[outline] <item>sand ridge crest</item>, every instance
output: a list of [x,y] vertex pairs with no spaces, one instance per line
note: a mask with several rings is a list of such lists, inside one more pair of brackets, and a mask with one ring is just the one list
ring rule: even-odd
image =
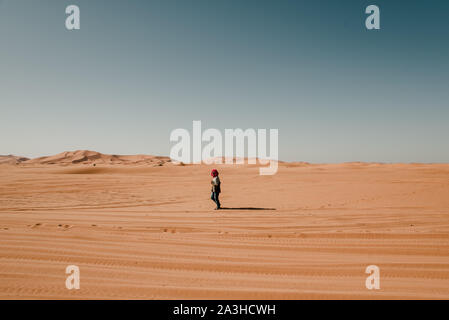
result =
[[104,164],[123,164],[128,165],[149,164],[159,166],[172,162],[169,157],[146,155],[141,154],[137,155],[128,155],[104,154],[99,152],[87,150],[79,150],[75,151],[67,151],[51,156],[44,156],[22,162],[26,165],[60,165],[83,164],[91,165]]

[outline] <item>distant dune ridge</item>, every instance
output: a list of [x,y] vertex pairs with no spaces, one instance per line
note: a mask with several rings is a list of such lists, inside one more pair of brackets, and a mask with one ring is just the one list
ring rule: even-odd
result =
[[82,164],[94,165],[99,164],[125,164],[136,165],[140,164],[163,165],[171,162],[169,157],[146,155],[115,155],[103,154],[95,151],[83,150],[79,150],[75,151],[67,151],[51,156],[45,156],[32,159],[14,156],[1,156],[0,163],[33,165],[59,165]]
[[18,164],[29,160],[28,158],[11,155],[0,155],[0,164]]
[[[116,165],[151,165],[162,166],[167,164],[184,166],[185,164],[181,162],[171,161],[170,157],[147,155],[110,155],[88,150],[78,150],[76,151],[67,151],[51,156],[46,156],[30,159],[23,157],[15,156],[11,155],[7,156],[0,156],[0,163],[12,164],[16,165],[20,164],[29,165],[67,165],[76,164],[95,165],[99,164]],[[240,159],[245,164],[250,164],[249,158],[243,158],[233,157],[232,160],[236,164]],[[222,157],[216,157],[209,160],[214,161],[221,160],[224,165],[226,165],[230,158]],[[257,159],[251,159],[258,166],[261,160],[256,158]],[[307,163],[301,162],[302,165],[307,165]],[[277,162],[281,164],[285,162],[279,161]],[[290,163],[293,165],[296,163]]]
[[[182,166],[191,165],[180,162],[172,161],[169,157],[139,154],[137,155],[113,155],[87,150],[78,150],[74,151],[67,151],[54,155],[41,157],[30,159],[25,157],[13,155],[0,155],[0,165],[22,165],[26,166],[57,165],[61,166],[76,165],[89,165],[93,166],[100,165],[112,165],[163,166],[169,165],[172,166]],[[370,162],[363,162],[357,161],[331,164],[329,163],[312,163],[301,161],[286,162],[278,160],[278,166],[286,168],[308,167],[323,166],[341,166],[353,168],[388,166],[397,167],[404,166],[411,167],[432,165],[428,163],[392,163]],[[226,163],[231,158],[221,157],[215,157],[208,160],[213,162],[220,159],[222,164],[211,163],[211,165],[217,165],[225,167],[235,164],[238,164],[238,160],[243,158],[232,157],[233,164]],[[255,163],[251,164],[248,158],[244,158],[243,165],[249,165],[264,166],[267,160],[258,158],[252,159]]]

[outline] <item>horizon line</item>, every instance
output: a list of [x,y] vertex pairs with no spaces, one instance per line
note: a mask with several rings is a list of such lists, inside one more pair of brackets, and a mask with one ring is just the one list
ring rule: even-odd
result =
[[[356,160],[337,162],[313,162],[300,160],[288,161],[284,160],[280,160],[264,159],[256,157],[243,157],[244,160],[252,159],[270,161],[276,161],[280,163],[291,163],[314,164],[318,165],[333,164],[353,164],[357,163],[364,164],[449,164],[449,162],[418,162],[414,161],[406,162],[402,162],[370,161],[364,161]],[[84,149],[79,149],[75,150],[68,150],[58,153],[50,155],[46,155],[34,157],[29,157],[11,154],[0,154],[0,157],[13,157],[19,159],[27,159],[22,162],[43,158],[50,157],[58,155],[65,153],[88,152],[96,153],[101,155],[120,156],[139,156],[160,157],[164,157],[176,162],[180,162],[181,161],[172,160],[169,156],[165,155],[151,154],[140,153],[130,154],[106,153],[99,152],[94,150]],[[181,162],[187,164],[207,164],[203,161],[199,163],[187,162]],[[211,159],[220,158],[225,159],[231,157],[221,156],[210,158]],[[233,160],[242,159],[242,157],[232,157]],[[209,165],[217,164],[213,163]],[[225,162],[220,164],[226,164]]]

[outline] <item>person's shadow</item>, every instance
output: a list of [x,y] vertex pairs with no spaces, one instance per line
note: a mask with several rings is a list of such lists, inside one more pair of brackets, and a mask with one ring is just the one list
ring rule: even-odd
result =
[[250,207],[221,207],[220,210],[277,210],[274,208],[268,208]]

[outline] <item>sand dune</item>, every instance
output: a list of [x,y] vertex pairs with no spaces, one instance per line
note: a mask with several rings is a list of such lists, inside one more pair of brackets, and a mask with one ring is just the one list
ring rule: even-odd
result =
[[[178,299],[218,298],[223,299],[327,299],[331,298],[390,299],[449,299],[449,164],[433,164],[282,164],[275,176],[260,176],[256,166],[218,166],[223,184],[222,204],[227,210],[215,211],[209,197],[210,166],[200,165],[178,166],[139,165],[140,161],[151,163],[152,158],[145,156],[106,156],[88,152],[75,152],[31,161],[25,165],[0,165],[0,298],[63,299],[97,298],[104,299]],[[373,264],[379,266],[381,274],[381,290],[370,291],[365,288],[365,267]],[[79,266],[81,274],[81,290],[65,289],[65,268],[72,264]],[[47,165],[60,161],[65,165]],[[123,163],[115,164],[118,157]]]
[[[0,164],[22,164],[23,166],[46,165],[54,165],[65,166],[77,164],[90,165],[108,164],[113,165],[154,165],[161,166],[169,164],[185,166],[190,164],[174,162],[173,163],[169,157],[148,155],[110,155],[88,150],[79,150],[75,151],[66,151],[55,155],[39,157],[37,158],[31,159],[9,155],[10,156],[0,156]],[[250,160],[259,165],[260,161],[258,158],[241,158],[235,157],[231,158],[227,157],[216,157],[207,160],[213,162],[220,160],[225,165],[229,160],[235,164],[239,161],[246,165],[249,164]],[[290,163],[290,166],[298,165],[295,163]],[[283,164],[283,161],[278,161],[279,164]],[[265,164],[267,160],[263,160]],[[299,163],[303,165],[307,163]]]
[[145,155],[110,155],[88,150],[80,150],[76,151],[68,151],[55,155],[36,158],[24,162],[23,165],[59,165],[82,164],[90,165],[105,164],[122,164],[133,165],[140,164],[163,165],[172,161],[167,157]]
[[19,164],[23,162],[28,161],[29,159],[25,157],[16,156],[12,155],[0,155],[0,164]]

